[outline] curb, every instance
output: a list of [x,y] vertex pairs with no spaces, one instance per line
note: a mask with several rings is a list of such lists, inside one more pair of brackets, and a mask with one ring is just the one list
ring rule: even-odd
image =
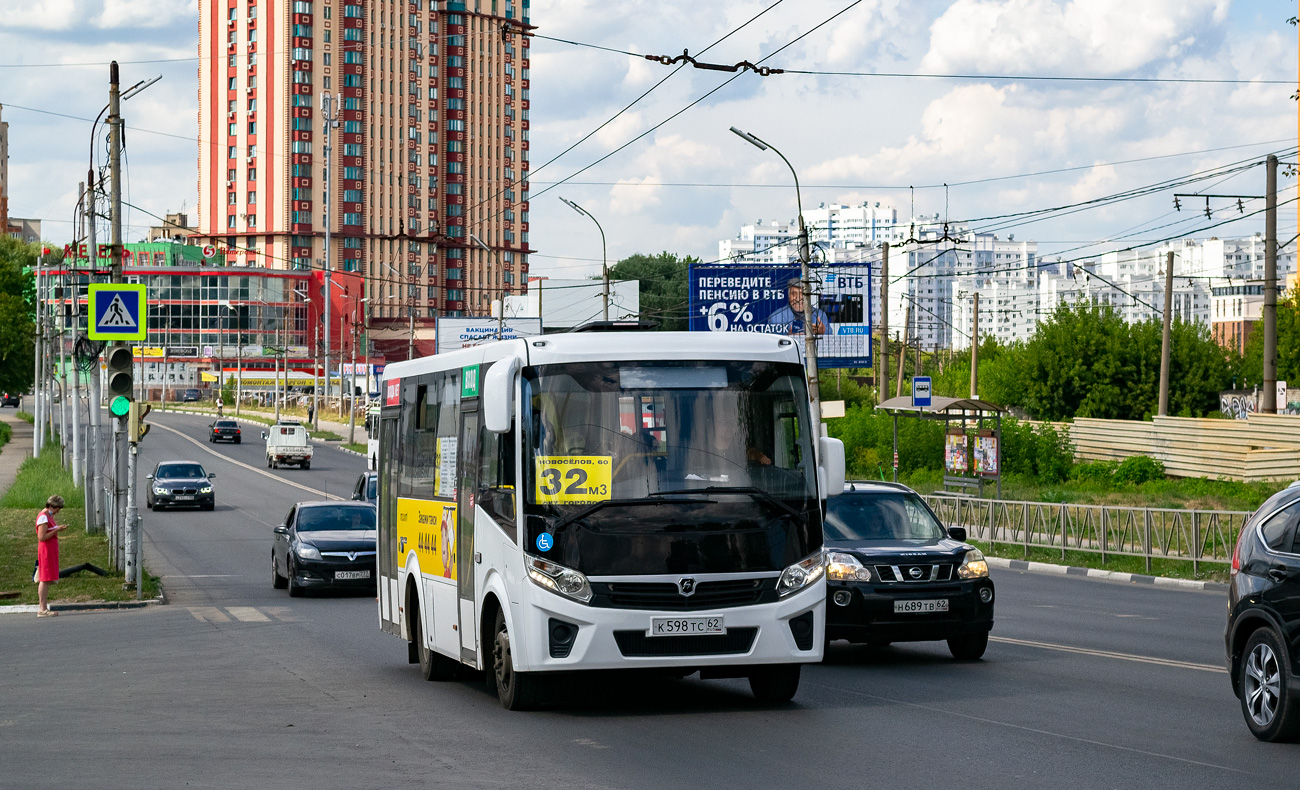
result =
[[[140,609],[165,603],[162,598],[137,601],[119,601],[113,602],[105,601],[80,603],[50,604],[50,609],[61,613],[74,611],[83,612],[114,610],[115,611]],[[0,606],[0,616],[14,614],[36,614],[38,605],[23,605]]]
[[[271,427],[271,424],[265,423],[240,416],[230,415],[224,415],[218,418],[215,414],[203,411],[194,411],[186,409],[177,409],[173,408],[161,413],[180,413],[199,416],[210,416],[214,419],[227,419],[249,425],[265,428]],[[333,440],[318,439],[309,435],[309,440],[313,443],[325,446],[337,446],[343,443],[343,439]],[[364,458],[365,454],[357,454]]]
[[1229,589],[1229,584],[1207,581],[1197,581],[1070,566],[1064,566],[1047,563],[1008,559],[986,555],[986,560],[991,567],[1040,573],[1086,577],[1113,581],[1189,590],[1225,592]]

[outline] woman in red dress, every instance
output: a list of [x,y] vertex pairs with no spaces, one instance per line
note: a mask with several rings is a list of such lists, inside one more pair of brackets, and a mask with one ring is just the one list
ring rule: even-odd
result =
[[48,608],[48,585],[59,580],[60,571],[58,545],[58,533],[67,527],[55,523],[54,516],[64,508],[64,500],[58,495],[49,497],[45,508],[40,513],[36,521],[36,529],[38,541],[38,617],[57,616],[57,613]]

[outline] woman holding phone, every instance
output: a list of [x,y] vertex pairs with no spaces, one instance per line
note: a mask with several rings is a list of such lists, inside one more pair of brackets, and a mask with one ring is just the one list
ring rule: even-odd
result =
[[60,573],[58,543],[58,533],[66,528],[66,525],[58,525],[55,521],[55,515],[64,508],[64,499],[56,494],[48,498],[45,508],[41,510],[36,521],[36,529],[38,541],[38,617],[57,616],[48,606],[48,585],[59,580]]

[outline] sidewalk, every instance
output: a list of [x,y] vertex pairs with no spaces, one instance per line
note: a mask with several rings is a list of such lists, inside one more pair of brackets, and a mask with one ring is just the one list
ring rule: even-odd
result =
[[9,424],[12,429],[11,440],[0,448],[0,496],[7,491],[16,478],[18,469],[22,462],[32,455],[34,435],[34,426],[16,417],[16,411],[0,411],[0,420]]

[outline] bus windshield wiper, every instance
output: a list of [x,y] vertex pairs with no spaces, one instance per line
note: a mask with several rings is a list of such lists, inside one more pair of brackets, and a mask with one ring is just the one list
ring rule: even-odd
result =
[[801,514],[784,502],[765,491],[759,488],[751,486],[708,486],[698,488],[660,491],[651,494],[652,497],[663,496],[699,494],[722,494],[733,493],[746,494],[775,506],[796,520],[801,518]]
[[631,498],[627,499],[612,499],[596,502],[560,522],[551,529],[551,534],[557,535],[571,525],[606,507],[617,506],[661,505],[665,502],[654,499]]

